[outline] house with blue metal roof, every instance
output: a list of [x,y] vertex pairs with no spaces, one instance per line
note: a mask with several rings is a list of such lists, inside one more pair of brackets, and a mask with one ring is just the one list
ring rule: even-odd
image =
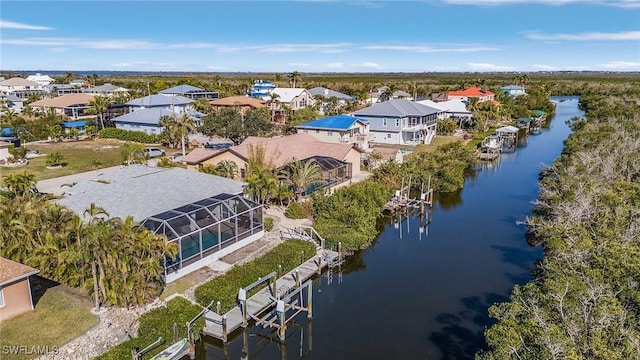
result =
[[337,143],[344,143],[353,144],[361,150],[365,151],[369,149],[369,144],[374,138],[369,129],[369,122],[363,119],[347,115],[336,115],[311,121],[301,124],[296,127],[298,133],[306,133],[324,142]]
[[394,99],[383,102],[374,104],[366,108],[357,111],[353,113],[354,116],[365,120],[370,123],[370,133],[374,135],[373,142],[377,143],[407,145],[413,145],[421,143],[429,144],[436,134],[436,127],[438,115],[443,111],[441,110],[406,99]]
[[180,96],[195,100],[202,98],[209,100],[214,100],[219,99],[219,94],[217,91],[213,91],[204,89],[190,85],[180,85],[157,92],[162,95],[176,96]]

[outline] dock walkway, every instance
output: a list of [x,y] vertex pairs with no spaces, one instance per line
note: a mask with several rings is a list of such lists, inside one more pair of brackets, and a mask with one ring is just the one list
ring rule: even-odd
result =
[[[264,287],[256,293],[246,299],[246,303],[247,313],[249,317],[255,319],[266,311],[275,307],[276,303],[276,298],[282,298],[295,290],[303,283],[315,275],[320,273],[323,268],[333,266],[341,261],[341,257],[340,253],[332,250],[320,250],[317,255],[301,264],[294,270],[275,280],[272,288],[271,284]],[[205,326],[202,332],[207,335],[226,342],[228,335],[243,326],[243,315],[240,304],[223,315],[210,311],[205,314]],[[299,278],[296,281],[296,273]]]

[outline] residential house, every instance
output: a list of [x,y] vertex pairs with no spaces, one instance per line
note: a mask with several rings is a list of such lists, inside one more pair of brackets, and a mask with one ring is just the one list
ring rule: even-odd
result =
[[173,96],[157,95],[150,95],[145,97],[134,99],[124,104],[128,106],[130,113],[144,109],[155,108],[165,109],[180,114],[192,111],[194,100],[178,95]]
[[72,84],[51,84],[44,86],[45,91],[51,96],[55,97],[56,96],[60,96],[68,94],[78,93],[82,93],[83,91],[82,87],[78,85]]
[[439,119],[448,118],[452,118],[457,121],[469,121],[473,117],[473,113],[466,108],[466,104],[460,100],[454,99],[441,102],[435,102],[427,100],[419,101],[417,102],[434,108],[440,109],[443,111],[441,115],[439,115]]
[[[356,100],[355,96],[345,94],[329,89],[322,87],[317,87],[308,90],[312,97],[317,100],[321,101],[320,108],[320,112],[324,114],[329,111],[336,110],[343,107],[348,103]],[[331,99],[335,98],[336,103],[332,104]],[[332,106],[336,106],[336,109],[331,109]]]
[[34,75],[29,75],[26,79],[33,82],[37,83],[43,86],[45,86],[55,82],[56,80],[47,75],[42,75],[41,73],[37,73]]
[[526,95],[526,93],[525,88],[517,85],[509,85],[500,88],[500,91],[505,94],[512,97],[518,97],[516,96]]
[[254,83],[249,91],[248,96],[263,99],[269,95],[277,86],[269,81],[263,80],[255,80]]
[[66,116],[72,119],[76,119],[89,116],[96,116],[88,113],[86,111],[92,107],[88,104],[93,100],[94,95],[86,94],[68,94],[62,96],[39,100],[32,103],[30,105],[34,111],[40,111],[45,112],[52,110],[57,114]]
[[405,99],[393,99],[388,101],[375,104],[353,113],[354,116],[367,120],[370,124],[370,133],[375,135],[373,142],[388,144],[411,145],[419,143],[424,143],[429,144],[436,134],[437,118],[442,111],[428,106]]
[[220,258],[263,237],[264,233],[263,206],[243,197],[243,182],[176,167],[168,169],[139,165],[131,165],[109,172],[103,173],[91,179],[81,180],[71,187],[65,189],[64,197],[55,201],[73,211],[84,220],[89,220],[84,211],[94,203],[113,217],[125,218],[129,216],[155,234],[166,236],[168,241],[178,245],[178,254],[176,258],[165,258],[164,265],[165,282],[169,283],[200,268],[211,265]]
[[41,84],[18,77],[14,77],[0,82],[0,92],[7,94],[11,94],[16,96],[20,98],[27,98],[31,95],[45,95],[45,90]]
[[[158,124],[163,116],[172,117],[181,117],[185,112],[179,114],[165,108],[155,107],[136,110],[110,119],[116,128],[131,131],[140,131],[149,134],[161,134],[164,128]],[[192,110],[188,110],[187,112],[194,122],[195,126],[200,126],[202,118],[206,115]]]
[[448,91],[448,99],[450,100],[457,99],[468,103],[469,98],[478,98],[478,102],[490,101],[494,101],[495,95],[492,91],[484,90],[478,87],[472,87],[467,89],[458,91]]
[[248,110],[253,109],[265,108],[266,106],[264,100],[247,96],[232,96],[210,101],[213,110],[216,111],[223,108],[235,108],[239,110],[243,114],[247,112]]
[[105,83],[105,84],[88,88],[82,90],[83,93],[87,94],[98,95],[106,97],[111,97],[117,94],[124,93],[128,94],[130,90],[126,88],[110,84],[111,83]]
[[0,114],[4,112],[4,107],[15,113],[21,113],[24,107],[23,99],[13,94],[8,94],[0,93],[0,104],[3,108],[0,108]]
[[338,115],[336,116],[326,117],[301,124],[296,127],[298,133],[306,133],[311,135],[320,141],[334,143],[346,143],[356,145],[360,150],[367,151],[369,148],[369,143],[374,139],[374,135],[370,134],[368,121],[347,115]]
[[[274,88],[270,94],[262,97],[262,99],[266,101],[270,110],[278,112],[282,112],[282,105],[288,106],[292,111],[296,111],[312,105],[316,102],[313,97],[309,92],[309,91],[303,88]],[[275,101],[271,101],[271,94],[277,96]]]
[[36,274],[40,271],[33,268],[6,258],[0,257],[0,321],[2,321],[29,311],[34,309],[30,280],[31,276]]
[[219,98],[219,93],[216,91],[207,90],[193,86],[189,85],[181,85],[170,88],[157,92],[162,95],[175,96],[180,96],[194,100],[202,98],[211,101]]
[[189,170],[197,170],[209,165],[214,166],[224,160],[235,162],[240,172],[239,177],[244,178],[248,170],[248,163],[251,152],[254,147],[264,147],[266,157],[277,170],[296,160],[307,161],[314,158],[322,168],[324,182],[314,188],[325,188],[334,189],[347,183],[352,179],[360,176],[360,169],[361,151],[349,143],[334,143],[322,142],[309,134],[299,133],[291,135],[273,138],[249,137],[242,144],[219,150],[207,149],[195,149],[186,156],[183,161]]

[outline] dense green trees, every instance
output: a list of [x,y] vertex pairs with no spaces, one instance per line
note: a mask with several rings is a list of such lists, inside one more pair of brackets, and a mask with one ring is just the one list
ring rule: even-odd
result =
[[626,92],[618,98],[587,91],[580,99],[588,120],[573,118],[569,124],[575,132],[566,140],[564,151],[560,158],[542,173],[539,197],[528,224],[534,241],[544,246],[545,254],[529,284],[514,287],[510,302],[492,305],[490,315],[498,321],[484,333],[491,350],[477,356],[483,359],[640,359],[640,210],[640,149],[637,100],[639,94]]
[[248,110],[245,114],[234,108],[224,108],[204,118],[203,123],[199,129],[203,134],[211,136],[217,136],[230,139],[236,144],[241,143],[247,136],[264,136],[270,133],[273,128],[267,109],[256,109]]
[[109,218],[102,209],[92,206],[85,212],[85,221],[69,210],[56,204],[35,190],[35,177],[27,172],[7,175],[2,179],[5,189],[0,196],[0,255],[39,269],[40,275],[75,287],[81,287],[96,298],[96,307],[105,304],[124,306],[149,302],[158,296],[163,287],[163,255],[176,256],[177,245],[167,243],[165,238],[153,234],[131,219]]

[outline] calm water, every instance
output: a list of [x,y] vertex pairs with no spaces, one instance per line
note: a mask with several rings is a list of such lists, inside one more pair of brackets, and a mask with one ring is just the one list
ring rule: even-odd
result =
[[248,357],[242,357],[244,338],[242,332],[223,349],[215,340],[207,339],[198,347],[198,359],[438,359],[471,359],[478,350],[485,348],[483,330],[492,323],[488,315],[488,307],[495,302],[507,300],[513,285],[528,282],[533,265],[542,255],[541,248],[528,246],[524,238],[525,228],[517,223],[528,215],[538,191],[538,174],[545,165],[550,165],[560,154],[564,140],[570,132],[564,121],[575,116],[584,116],[577,106],[577,97],[558,98],[557,113],[540,135],[529,135],[512,154],[503,154],[498,164],[484,167],[467,181],[462,191],[437,197],[429,227],[421,226],[420,219],[413,217],[387,221],[374,246],[353,256],[342,267],[342,274],[325,275],[314,283],[314,319],[309,323],[304,314],[297,316],[295,324],[288,328],[286,346],[281,346],[275,335],[261,328],[253,328],[248,330]]

